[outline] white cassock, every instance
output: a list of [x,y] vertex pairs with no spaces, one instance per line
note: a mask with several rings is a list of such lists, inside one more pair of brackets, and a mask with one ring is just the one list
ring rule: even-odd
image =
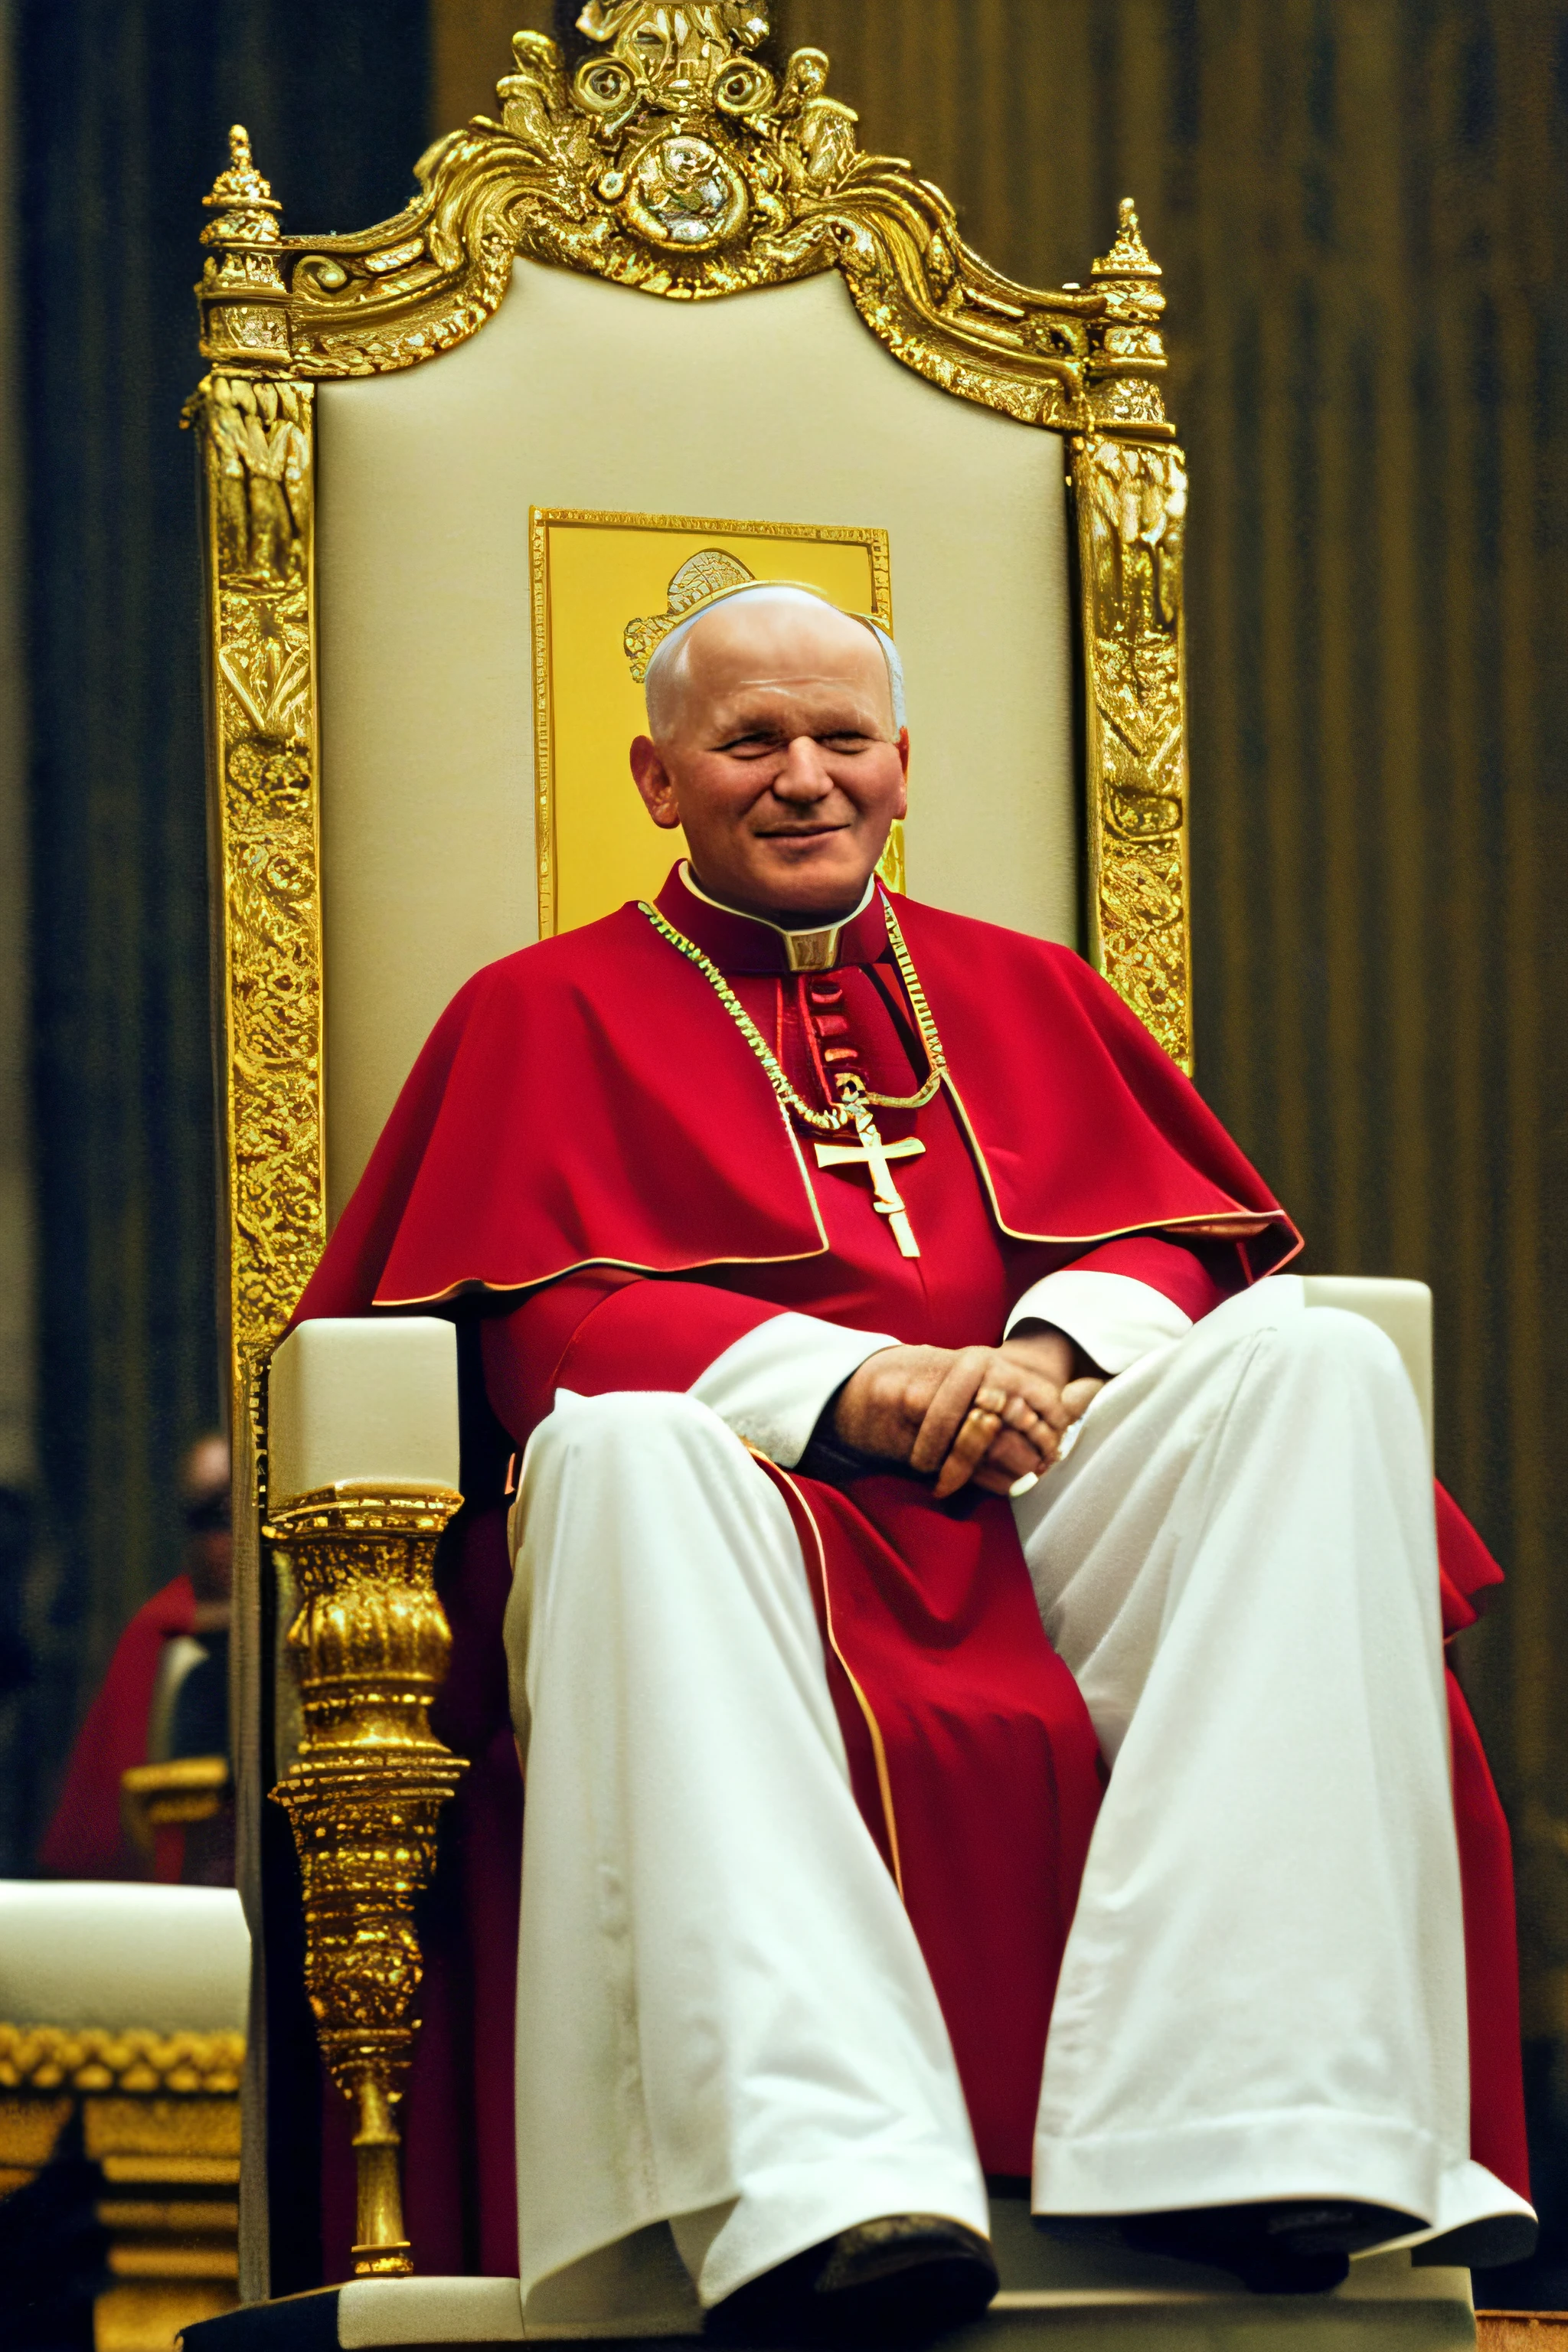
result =
[[[1393,1343],[1360,1317],[1306,1306],[1298,1277],[1271,1277],[1194,1325],[1156,1291],[1123,1276],[1065,1271],[1033,1287],[1014,1312],[1066,1328],[1113,1377],[1091,1404],[1068,1457],[1013,1507],[1047,1633],[1081,1688],[1111,1772],[1066,1952],[1046,2053],[1033,2168],[1037,2212],[1106,2215],[1285,2198],[1351,2198],[1413,2215],[1427,2235],[1531,2209],[1470,2158],[1465,1963],[1449,1775],[1430,1470],[1417,1404]],[[987,2201],[945,2030],[911,1927],[854,1802],[803,1562],[785,1506],[741,1439],[789,1467],[834,1389],[889,1339],[785,1314],[727,1349],[688,1393],[561,1394],[529,1445],[512,1524],[516,1572],[506,1637],[527,1795],[517,2040],[521,2271],[531,2317],[605,2318],[664,2293],[710,2305],[798,2250],[884,2212],[942,2212],[986,2231]]]

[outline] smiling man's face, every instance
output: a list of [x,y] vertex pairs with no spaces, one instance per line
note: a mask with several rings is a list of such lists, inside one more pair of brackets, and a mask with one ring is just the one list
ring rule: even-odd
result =
[[694,877],[710,897],[794,928],[841,920],[858,906],[894,821],[905,813],[908,730],[894,732],[888,674],[881,650],[869,630],[832,608],[742,596],[722,604],[691,628],[667,678],[654,681],[649,735],[637,738],[631,751],[632,774],[656,824],[685,827]]

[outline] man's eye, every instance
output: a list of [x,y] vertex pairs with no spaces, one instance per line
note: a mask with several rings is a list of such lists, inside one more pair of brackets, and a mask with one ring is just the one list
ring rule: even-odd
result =
[[841,751],[857,751],[866,747],[869,740],[862,734],[855,731],[825,734],[816,739],[824,747]]

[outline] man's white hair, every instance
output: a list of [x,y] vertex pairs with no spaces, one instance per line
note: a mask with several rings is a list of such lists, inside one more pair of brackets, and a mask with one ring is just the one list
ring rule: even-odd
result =
[[692,630],[720,606],[748,598],[762,598],[816,610],[826,609],[856,622],[874,636],[881,651],[886,669],[895,735],[906,725],[905,683],[901,659],[890,635],[870,616],[845,612],[826,598],[789,583],[762,582],[738,588],[682,620],[659,644],[649,662],[643,685],[650,732],[657,740],[667,723],[685,673],[685,648]]

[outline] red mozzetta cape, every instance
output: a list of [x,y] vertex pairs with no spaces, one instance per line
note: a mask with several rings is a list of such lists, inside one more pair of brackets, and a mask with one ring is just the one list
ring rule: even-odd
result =
[[[659,1273],[816,1256],[827,1247],[799,1151],[768,1083],[706,981],[632,907],[482,970],[457,996],[431,1034],[298,1311],[299,1319],[444,1300],[471,1288],[518,1290],[594,1263]],[[1022,1238],[1083,1244],[1127,1233],[1200,1227],[1240,1216],[1264,1227],[1250,1247],[1252,1274],[1269,1271],[1300,1246],[1293,1228],[1208,1108],[1116,995],[1070,950],[897,898],[898,919],[937,1020],[952,1081],[1003,1232]]]
[[[986,1337],[1001,1305],[1052,1264],[1089,1261],[1164,1284],[1194,1315],[1293,1254],[1296,1232],[1200,1098],[1110,989],[1068,951],[899,898],[893,901],[949,1061],[949,1096],[918,1115],[928,1154],[909,1175],[911,1212],[931,1252],[916,1281],[865,1205],[815,1189],[785,1115],[710,983],[634,908],[503,961],[468,982],[434,1030],[297,1313],[302,1318],[470,1299],[484,1308],[482,1356],[490,1404],[519,1444],[556,1389],[682,1388],[751,1322],[784,1307],[941,1344]],[[823,1622],[829,1677],[866,1824],[900,1882],[944,2011],[986,2168],[1026,2171],[1046,2023],[1101,1785],[1092,1728],[1072,1679],[1045,1640],[1007,1505],[973,1492],[941,1507],[910,1480],[868,1475],[844,1491],[780,1471]],[[465,1462],[466,1510],[445,1553],[442,1591],[456,1638],[441,1728],[474,1762],[452,1810],[447,1950],[427,1939],[426,2018],[407,2110],[410,2221],[431,2269],[511,2268],[510,2126],[493,2058],[510,2027],[508,1842],[515,1840],[516,1789],[500,1663],[506,1574],[500,1511]],[[1455,1686],[1456,1787],[1470,1958],[1477,2158],[1523,2188],[1508,1844],[1486,1768]],[[831,986],[837,1031],[855,1034],[887,1092],[910,1091],[891,1013],[902,1002],[878,908],[847,926]],[[784,1047],[788,993],[775,933],[697,902],[672,879],[659,903],[715,957],[805,1087],[809,1067]],[[1468,1622],[1467,1595],[1498,1574],[1458,1513],[1446,1505],[1446,1623]],[[477,2201],[454,2193],[468,2134],[479,2140]],[[473,2021],[475,2063],[462,2060],[464,2015]]]

